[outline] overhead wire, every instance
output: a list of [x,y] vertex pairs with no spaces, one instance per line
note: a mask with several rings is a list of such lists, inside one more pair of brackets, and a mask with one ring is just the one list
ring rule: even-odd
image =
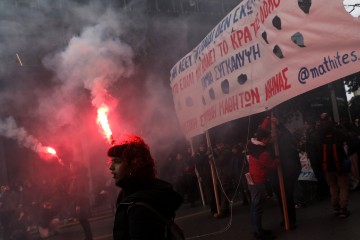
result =
[[[242,164],[239,179],[237,183],[232,197],[230,198],[228,194],[226,192],[218,172],[218,167],[217,167],[212,148],[209,148],[210,154],[212,156],[210,160],[211,160],[214,165],[215,170],[216,174],[216,179],[218,182],[221,189],[222,195],[223,193],[226,199],[229,203],[229,220],[226,226],[222,229],[217,231],[199,235],[188,237],[185,238],[189,240],[191,239],[195,239],[209,236],[221,234],[229,230],[232,225],[233,219],[233,211],[234,201],[239,189],[243,179],[245,167],[247,160],[246,154],[244,154],[244,160]],[[250,114],[248,117],[247,131],[246,136],[246,140],[248,140],[250,136],[251,116]],[[244,147],[245,151],[247,149],[247,145],[247,141]]]
[[[211,160],[214,166],[216,174],[216,177],[219,184],[222,192],[226,198],[226,199],[229,203],[229,220],[227,224],[224,228],[217,231],[199,235],[188,237],[185,238],[189,240],[191,239],[195,239],[221,234],[227,231],[231,228],[233,220],[233,211],[234,201],[239,189],[243,179],[245,167],[245,163],[249,162],[248,161],[246,152],[248,148],[248,144],[250,137],[250,129],[253,111],[253,110],[250,106],[248,116],[247,115],[248,120],[246,134],[246,142],[244,146],[244,161],[242,161],[241,172],[240,171],[239,181],[237,182],[235,190],[232,197],[230,198],[224,189],[223,185],[218,173],[218,168],[217,168],[211,144],[208,146],[210,151],[211,156],[212,156],[210,160]],[[250,64],[252,65],[249,65],[250,70],[248,73],[250,74],[249,79],[253,79],[254,68],[254,64]],[[254,81],[250,81],[250,86],[252,89],[254,85]],[[267,106],[264,111],[268,111]]]

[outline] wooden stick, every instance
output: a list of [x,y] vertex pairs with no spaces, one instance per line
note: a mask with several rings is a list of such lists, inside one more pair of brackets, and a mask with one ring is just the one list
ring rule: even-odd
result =
[[[204,194],[202,186],[200,179],[199,173],[196,167],[196,163],[194,163],[195,167],[195,173],[197,177],[198,184],[201,198],[203,206],[207,205],[205,203],[205,201]],[[195,150],[194,150],[192,138],[190,138],[190,143],[192,155],[193,157],[195,154]]]
[[209,164],[210,164],[212,178],[214,191],[215,198],[216,204],[217,212],[220,216],[220,210],[219,199],[217,187],[217,183],[215,175],[215,171],[213,162],[214,160],[214,155],[213,155],[211,143],[208,131],[205,132],[206,135],[207,145],[211,152],[212,160],[209,160]]
[[[284,184],[283,175],[281,164],[277,167],[278,176],[279,180],[279,184],[281,196],[282,205],[284,218],[285,226],[285,230],[287,230],[287,232],[290,228],[289,224],[289,220],[287,206],[286,196]],[[278,143],[276,126],[275,117],[273,111],[271,114],[271,121],[272,137],[275,141],[274,142],[274,149],[276,158],[279,158],[279,147]]]

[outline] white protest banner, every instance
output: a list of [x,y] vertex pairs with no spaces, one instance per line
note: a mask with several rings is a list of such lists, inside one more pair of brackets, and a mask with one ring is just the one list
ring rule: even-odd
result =
[[170,73],[170,79],[176,112],[184,134],[188,138],[198,135],[208,129],[226,122],[270,109],[287,100],[303,93],[334,81],[360,70],[360,20],[352,17],[345,9],[342,0],[291,1],[279,0],[248,0],[242,2],[236,7],[189,53],[174,66]]

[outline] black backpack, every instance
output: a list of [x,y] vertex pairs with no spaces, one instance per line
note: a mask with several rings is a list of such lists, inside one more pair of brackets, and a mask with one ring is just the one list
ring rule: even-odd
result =
[[170,221],[155,209],[149,205],[143,202],[135,202],[130,205],[127,210],[129,212],[130,208],[136,206],[142,206],[146,208],[152,212],[160,218],[166,225],[167,230],[165,232],[165,239],[168,240],[185,240],[184,232],[183,231],[173,220],[171,221]]

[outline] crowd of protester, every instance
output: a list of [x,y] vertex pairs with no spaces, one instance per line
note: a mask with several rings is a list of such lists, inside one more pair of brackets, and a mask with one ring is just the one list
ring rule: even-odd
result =
[[[348,192],[359,188],[359,176],[358,159],[360,148],[360,131],[359,118],[355,119],[353,124],[341,122],[336,124],[327,113],[323,113],[314,122],[304,119],[302,127],[292,132],[282,123],[275,118],[276,134],[270,145],[274,159],[279,159],[285,193],[289,225],[289,229],[296,229],[296,210],[314,202],[326,199],[330,199],[335,215],[345,219],[351,213],[348,209],[349,201]],[[247,143],[227,141],[226,136],[217,137],[214,142],[214,148],[208,148],[205,140],[201,141],[192,150],[190,146],[185,148],[176,149],[162,169],[166,174],[162,176],[172,183],[177,191],[182,194],[185,203],[189,203],[190,207],[202,202],[209,207],[212,215],[216,218],[229,216],[229,205],[234,199],[246,205],[252,201],[245,175],[249,170]],[[282,214],[284,215],[283,210],[278,171],[274,169],[266,181],[267,198],[277,200]],[[348,162],[348,170],[338,169],[336,161],[340,164]],[[277,144],[278,150],[277,156],[274,150],[275,140]],[[285,227],[285,215],[281,225]],[[337,148],[337,152],[334,152],[333,148]]]
[[[246,159],[245,144],[241,142],[235,143],[231,145],[226,144],[223,138],[216,140],[214,149],[209,149],[204,142],[200,142],[196,149],[191,149],[190,146],[176,149],[171,155],[161,170],[161,177],[172,183],[176,191],[183,195],[184,203],[188,203],[191,208],[198,204],[208,205],[212,215],[216,218],[221,218],[229,215],[229,203],[234,199],[242,198],[242,205],[248,205],[250,201],[250,195],[244,175],[248,170],[248,164]],[[215,198],[215,190],[218,194]]]
[[79,222],[83,230],[85,238],[83,239],[89,240],[93,239],[89,219],[95,210],[100,206],[108,205],[107,207],[113,209],[112,202],[116,201],[116,197],[117,192],[114,188],[114,183],[104,177],[103,180],[98,179],[99,186],[94,186],[95,195],[93,201],[90,196],[89,189],[89,179],[87,175],[87,170],[83,164],[79,163],[72,163],[67,166],[59,166],[51,175],[51,177],[41,176],[43,178],[34,180],[27,179],[11,186],[5,185],[1,186],[0,195],[0,239],[7,240],[22,240],[31,239],[32,234],[36,233],[43,239],[47,238],[53,235],[60,234],[60,226],[69,222]]
[[[302,127],[292,133],[281,123],[275,118],[276,135],[272,140],[271,148],[274,149],[274,141],[278,143],[278,153],[273,152],[273,158],[278,159],[283,175],[283,182],[286,195],[287,212],[291,230],[296,228],[296,209],[301,208],[315,201],[330,198],[335,214],[344,218],[348,217],[350,212],[347,208],[349,200],[348,191],[357,189],[359,185],[359,173],[360,129],[359,118],[355,119],[353,124],[347,123],[335,124],[328,114],[324,113],[315,121],[304,120]],[[29,233],[36,230],[42,239],[59,233],[59,227],[61,223],[78,220],[82,227],[86,239],[93,239],[88,218],[93,214],[91,210],[112,199],[114,203],[117,194],[112,179],[104,178],[98,182],[100,186],[94,186],[95,199],[89,199],[89,182],[84,165],[77,163],[72,163],[68,168],[64,167],[61,175],[34,181],[27,179],[17,184],[10,186],[1,186],[0,195],[0,239],[29,239]],[[216,136],[213,147],[208,147],[204,138],[193,147],[189,145],[183,148],[176,148],[159,171],[160,177],[172,183],[176,191],[181,194],[185,203],[192,207],[201,204],[208,207],[213,217],[220,218],[229,216],[231,205],[234,201],[238,201],[243,205],[249,205],[252,200],[247,179],[245,174],[249,172],[249,158],[248,145],[250,138],[243,141],[230,141],[224,136]],[[265,183],[267,198],[278,199],[281,212],[284,215],[280,193],[278,171],[273,171]],[[335,147],[340,157],[348,160],[348,173],[336,177],[332,175],[332,170],[336,169],[337,165],[328,165],[327,158],[338,159],[333,156]],[[269,128],[269,123],[265,120],[260,127]],[[285,216],[281,224],[284,225]],[[338,179],[342,179],[338,185]]]

